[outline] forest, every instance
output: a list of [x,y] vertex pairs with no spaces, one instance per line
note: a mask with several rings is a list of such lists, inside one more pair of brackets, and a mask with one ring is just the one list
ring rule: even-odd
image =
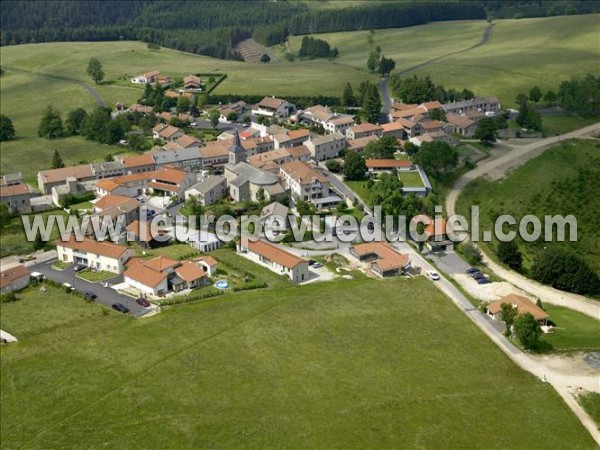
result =
[[489,17],[505,17],[588,13],[600,10],[599,2],[572,1],[566,2],[550,2],[528,1],[504,2],[486,0],[450,2],[443,1],[419,2],[400,2],[392,1],[353,5],[342,9],[312,8],[305,2],[290,1],[206,0],[189,1],[143,0],[117,1],[93,0],[3,0],[0,18],[0,45],[11,45],[37,42],[139,40],[183,51],[225,59],[240,59],[234,48],[240,41],[251,37],[266,46],[283,43],[288,36],[327,32],[414,26],[436,21],[482,19]]

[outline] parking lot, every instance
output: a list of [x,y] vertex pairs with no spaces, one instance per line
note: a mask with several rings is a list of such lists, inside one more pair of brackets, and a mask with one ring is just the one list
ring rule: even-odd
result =
[[[153,308],[145,308],[137,304],[133,298],[120,294],[110,287],[106,287],[101,283],[90,282],[76,277],[73,265],[63,270],[55,270],[51,266],[57,259],[53,259],[29,267],[30,272],[39,272],[46,276],[48,279],[62,284],[67,283],[71,284],[75,290],[81,293],[92,292],[97,296],[93,301],[99,303],[111,308],[114,303],[121,303],[127,307],[132,315],[137,317],[142,316],[151,312]],[[117,284],[123,281],[123,277],[120,275],[108,281],[110,285]]]

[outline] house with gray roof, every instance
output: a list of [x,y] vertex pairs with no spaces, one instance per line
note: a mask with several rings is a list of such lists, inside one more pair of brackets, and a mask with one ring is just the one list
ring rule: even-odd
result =
[[185,200],[189,199],[192,196],[199,198],[203,206],[210,206],[223,197],[227,195],[228,191],[227,186],[227,179],[223,176],[210,175],[203,177],[195,184],[185,191]]

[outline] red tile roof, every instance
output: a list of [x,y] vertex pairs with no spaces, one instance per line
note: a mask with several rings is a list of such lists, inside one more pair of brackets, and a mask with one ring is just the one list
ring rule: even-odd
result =
[[248,241],[247,246],[248,250],[252,252],[263,256],[268,259],[289,269],[292,269],[302,263],[308,262],[304,259],[262,240],[255,241],[257,242]]
[[412,161],[408,160],[384,159],[369,159],[365,161],[367,168],[371,168],[375,169],[380,168],[405,168],[410,167],[413,165]]
[[0,290],[10,285],[16,281],[24,277],[29,277],[30,273],[27,268],[23,265],[17,265],[0,272]]
[[97,242],[92,239],[86,238],[81,241],[77,241],[74,235],[71,235],[67,241],[61,239],[57,240],[55,245],[96,254],[110,258],[117,259],[119,258],[130,249],[126,246],[115,244],[111,242]]

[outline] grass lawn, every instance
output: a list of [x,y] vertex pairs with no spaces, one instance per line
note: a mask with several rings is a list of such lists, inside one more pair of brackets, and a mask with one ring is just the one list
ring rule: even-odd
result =
[[113,272],[107,271],[95,271],[85,270],[77,274],[77,277],[91,282],[97,282],[106,281],[119,275]]
[[51,267],[56,270],[63,270],[67,268],[73,264],[63,261],[58,260],[53,263],[52,263]]
[[579,396],[578,400],[581,405],[597,424],[600,431],[600,394],[598,393],[591,392],[584,395]]
[[72,205],[68,208],[73,211],[84,209],[82,210],[89,210],[93,209],[93,204],[89,201],[88,201]]
[[[541,219],[543,225],[543,215],[574,215],[577,220],[577,242],[543,242],[543,238],[535,242],[526,242],[519,239],[518,243],[524,257],[524,268],[529,269],[536,254],[544,251],[544,247],[555,246],[574,251],[586,259],[592,268],[600,273],[600,237],[596,212],[600,210],[600,143],[596,140],[571,140],[558,145],[513,171],[504,179],[494,182],[483,179],[477,179],[466,186],[457,203],[457,212],[466,216],[471,205],[480,205],[480,230],[493,230],[492,221],[500,214],[511,214],[519,221],[523,216],[532,214]],[[480,242],[489,255],[493,256],[494,242],[490,243]]]
[[399,178],[403,183],[405,187],[423,187],[424,185],[418,171],[413,171],[407,172],[401,171],[403,172],[399,172]]
[[600,325],[598,321],[590,317],[575,311],[565,308],[545,303],[544,308],[549,315],[551,320],[555,325],[553,333],[543,335],[542,341],[551,345],[553,351],[572,351],[589,350],[600,351]]
[[[30,253],[34,251],[33,242],[28,242],[24,230],[21,216],[11,217],[11,221],[0,230],[0,257],[4,257],[9,255]],[[42,213],[28,215],[32,224],[35,216],[38,215],[46,219],[50,214],[66,216],[65,212],[61,210],[55,210]],[[54,226],[51,236],[50,243],[54,242],[59,236],[58,229]]]
[[543,116],[543,130],[545,136],[550,136],[563,134],[595,123],[600,121],[600,117],[583,117],[575,116],[558,115],[554,116]]
[[44,298],[24,299],[12,304],[0,304],[2,328],[22,339],[19,343],[2,347],[0,386],[2,390],[1,431],[4,448],[28,447],[193,448],[206,447],[243,448],[596,448],[593,441],[552,388],[514,365],[452,303],[423,279],[374,281],[364,278],[232,295],[174,308],[154,317],[138,320],[108,312],[104,317],[96,306],[58,296],[46,299],[61,308],[62,324],[52,323],[37,308]]
[[367,181],[344,181],[344,183],[360,197],[364,201],[368,204],[370,204],[370,191],[367,190],[366,185]]

